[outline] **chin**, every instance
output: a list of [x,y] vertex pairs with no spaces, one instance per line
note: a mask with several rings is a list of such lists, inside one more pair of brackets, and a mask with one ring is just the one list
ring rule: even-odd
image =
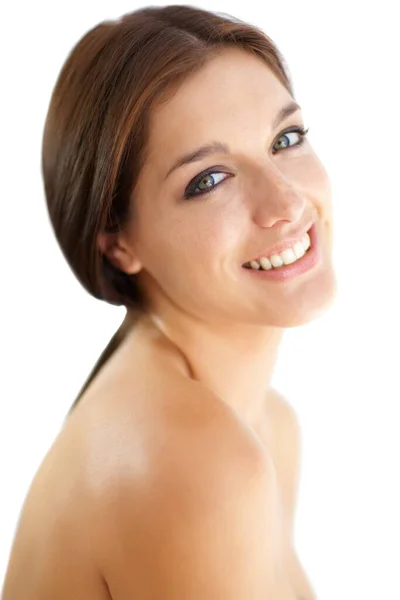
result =
[[323,316],[330,308],[330,304],[324,304],[319,307],[319,309],[310,310],[306,313],[300,314],[295,314],[282,323],[281,328],[292,328],[304,326],[313,322],[317,320]]
[[306,325],[322,317],[331,307],[336,297],[337,291],[337,284],[335,276],[332,271],[332,276],[329,281],[325,281],[323,285],[319,286],[318,293],[315,289],[304,292],[303,297],[294,297],[290,301],[280,303],[279,309],[274,311],[274,318],[270,319],[269,324],[277,327],[288,328],[298,327]]

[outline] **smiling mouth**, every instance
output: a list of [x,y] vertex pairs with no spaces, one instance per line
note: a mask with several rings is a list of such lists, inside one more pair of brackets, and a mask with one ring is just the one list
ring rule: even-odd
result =
[[309,231],[303,235],[301,239],[292,246],[279,253],[273,254],[269,256],[262,257],[257,260],[252,260],[242,265],[243,268],[268,271],[269,270],[276,270],[295,263],[301,261],[304,256],[310,251],[311,245],[311,239],[310,234],[312,226]]

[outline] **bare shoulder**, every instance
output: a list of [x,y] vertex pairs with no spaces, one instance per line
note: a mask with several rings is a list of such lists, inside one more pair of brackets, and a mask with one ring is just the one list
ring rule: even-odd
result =
[[282,392],[275,388],[271,387],[268,392],[267,396],[267,400],[269,407],[275,411],[280,418],[297,422],[297,416],[293,407],[286,396]]
[[286,525],[291,537],[293,531],[296,506],[300,477],[301,449],[301,431],[299,419],[294,409],[284,395],[275,389],[271,389],[267,397],[267,409],[268,419],[271,425],[270,445],[276,469],[279,487],[282,495],[282,502]]
[[291,439],[294,444],[299,444],[301,432],[300,423],[299,419],[293,407],[286,397],[279,391],[275,388],[270,388],[267,395],[266,407],[268,416],[271,420],[275,429],[279,435],[280,439]]
[[191,489],[199,500],[204,492],[199,482],[202,476],[219,479],[220,486],[250,473],[261,475],[269,470],[273,471],[273,463],[270,455],[232,409],[211,392],[196,382],[176,377],[174,381],[164,385],[163,379],[152,390],[152,397],[122,398],[102,417],[103,427],[98,424],[97,455],[102,480],[105,485],[103,492],[109,498],[117,488],[117,501],[121,500],[120,489],[115,485],[119,478],[128,481],[127,491],[139,499],[141,491],[145,490],[146,500],[179,490],[184,482],[188,494]]
[[113,598],[137,597],[165,597],[165,590],[169,591],[168,597],[195,599],[228,597],[233,600],[245,597],[264,598],[267,590],[274,590],[281,569],[278,555],[279,521],[274,464],[270,456],[260,448],[246,428],[208,392],[188,385],[187,412],[166,420],[157,428],[158,436],[142,459],[141,477],[120,471],[113,481],[113,489],[108,489],[102,520],[96,525],[103,536],[101,568]]

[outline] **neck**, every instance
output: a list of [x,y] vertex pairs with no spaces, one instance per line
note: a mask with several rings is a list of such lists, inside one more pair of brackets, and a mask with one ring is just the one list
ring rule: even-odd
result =
[[274,369],[283,332],[282,328],[239,322],[226,321],[225,323],[200,321],[186,314],[180,313],[178,318],[167,317],[153,314],[146,318],[151,327],[154,327],[179,349],[185,360],[190,376],[212,391],[226,403],[244,420],[251,425],[258,422],[262,417],[265,406],[266,395],[270,387]]

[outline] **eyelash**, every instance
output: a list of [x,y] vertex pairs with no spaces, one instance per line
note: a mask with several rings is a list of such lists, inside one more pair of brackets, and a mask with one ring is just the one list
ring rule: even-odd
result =
[[[185,190],[184,197],[185,200],[194,197],[201,196],[212,193],[226,179],[206,190],[199,192],[194,191],[197,187],[201,180],[208,175],[215,173],[223,173],[228,174],[223,171],[208,170],[200,174],[193,179]],[[279,150],[274,151],[274,155],[282,150],[297,148],[303,145],[306,136],[310,128],[305,129],[302,127],[295,127],[281,133],[276,141],[277,141],[283,136],[290,133],[297,133],[300,137],[300,141],[297,143],[286,147]]]

